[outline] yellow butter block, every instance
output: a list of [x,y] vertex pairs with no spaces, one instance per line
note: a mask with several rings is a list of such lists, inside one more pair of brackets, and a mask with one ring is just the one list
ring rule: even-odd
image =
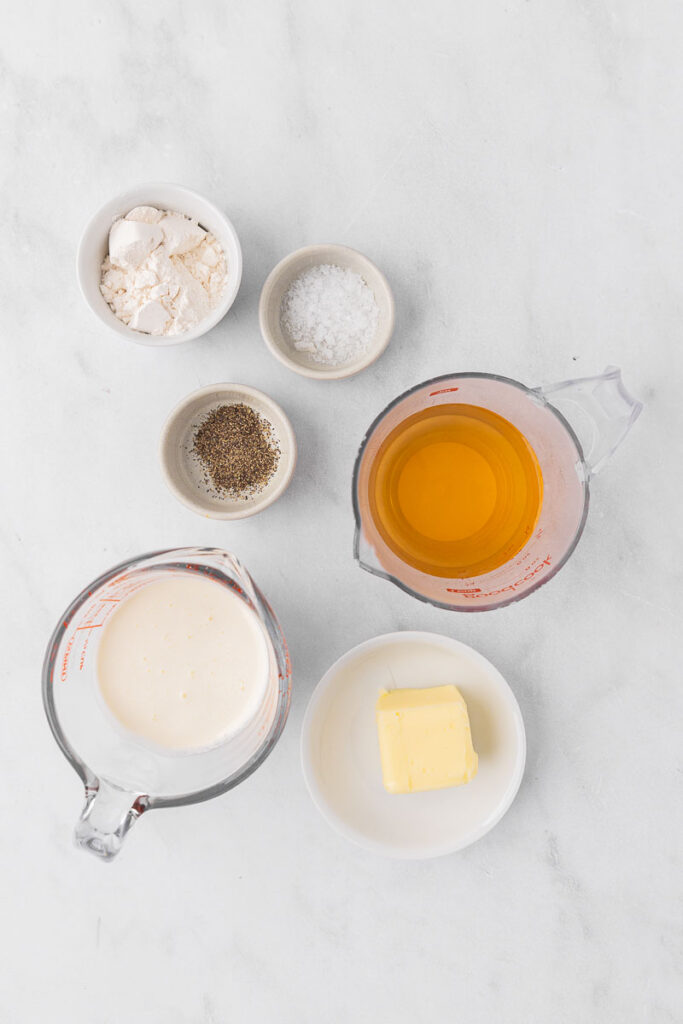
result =
[[455,685],[444,685],[422,689],[400,689],[382,692],[377,702],[376,713],[384,786],[389,793],[406,793],[462,785],[472,780],[478,771],[478,757],[473,747],[466,702]]

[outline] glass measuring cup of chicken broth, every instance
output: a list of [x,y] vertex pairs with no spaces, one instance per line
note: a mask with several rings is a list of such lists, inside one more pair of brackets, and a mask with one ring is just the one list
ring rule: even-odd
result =
[[609,367],[603,375],[531,389],[516,381],[490,374],[464,373],[435,378],[414,387],[391,403],[375,420],[361,444],[354,471],[355,557],[363,569],[388,579],[415,596],[444,608],[485,611],[518,600],[551,578],[570,556],[583,530],[589,502],[589,479],[601,469],[628,431],[643,407],[624,390],[619,370]]
[[55,740],[85,784],[86,804],[75,832],[78,844],[106,859],[116,855],[130,826],[148,809],[183,805],[212,798],[238,784],[262,763],[281,734],[288,713],[291,675],[286,643],[270,606],[236,557],[220,549],[188,548],[155,553],[128,561],[99,577],[71,603],[55,630],[47,650],[43,676],[43,702]]

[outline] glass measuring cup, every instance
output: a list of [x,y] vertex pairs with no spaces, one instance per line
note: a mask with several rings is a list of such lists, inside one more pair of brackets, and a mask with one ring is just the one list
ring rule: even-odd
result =
[[[362,569],[389,580],[415,597],[442,608],[465,611],[491,610],[519,600],[551,579],[570,557],[583,531],[588,510],[590,477],[599,472],[624,438],[642,410],[642,404],[632,398],[624,388],[619,368],[608,367],[602,375],[531,388],[505,377],[481,373],[451,374],[425,381],[396,398],[373,421],[360,446],[353,474],[353,501],[355,520],[354,557]],[[543,478],[543,502],[533,533],[515,556],[491,572],[468,578],[435,577],[405,563],[387,544],[371,513],[370,490],[371,468],[384,441],[395,428],[412,415],[436,406],[462,404],[483,407],[505,418],[524,435],[538,458]]]
[[[222,794],[244,780],[264,761],[277,741],[285,725],[290,703],[291,669],[286,642],[270,606],[238,559],[227,551],[210,548],[185,548],[158,552],[132,559],[106,572],[81,592],[65,611],[48,644],[43,669],[42,690],[45,710],[54,738],[85,786],[85,805],[75,831],[76,843],[106,860],[115,856],[132,824],[147,810],[199,802]],[[255,717],[242,731],[213,747],[199,751],[179,752],[153,748],[122,728],[105,707],[96,678],[97,654],[102,628],[122,600],[155,581],[187,573],[198,573],[227,587],[247,604],[260,620],[268,650],[269,678],[265,696]]]

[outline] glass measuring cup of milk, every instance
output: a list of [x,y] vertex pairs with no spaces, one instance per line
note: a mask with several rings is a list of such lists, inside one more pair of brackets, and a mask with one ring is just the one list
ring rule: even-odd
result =
[[[286,642],[270,606],[238,559],[229,552],[211,548],[185,548],[158,552],[127,561],[94,580],[67,608],[52,636],[46,652],[42,682],[44,706],[54,738],[85,786],[85,805],[74,834],[78,844],[106,860],[115,856],[132,824],[147,810],[191,804],[218,796],[247,778],[268,756],[284,728],[290,704],[291,670]],[[235,732],[205,748],[178,750],[151,743],[123,726],[107,705],[98,682],[98,656],[106,627],[127,599],[131,599],[153,584],[186,579],[212,581],[242,602],[263,640],[265,654],[263,662],[267,678],[253,715]]]
[[[624,389],[619,368],[608,367],[602,375],[531,388],[505,377],[482,373],[460,373],[434,378],[417,385],[391,402],[371,425],[360,446],[353,475],[353,501],[355,520],[354,556],[362,569],[391,581],[411,595],[442,608],[465,611],[491,610],[521,599],[551,579],[573,553],[583,530],[588,512],[590,479],[604,467],[641,412],[642,406]],[[415,499],[416,517],[410,522],[400,504],[400,488],[415,444],[400,454],[382,479],[378,467],[405,431],[426,418],[445,423],[448,416],[466,416],[465,409],[503,424],[530,452],[538,471],[540,496],[533,514],[506,559],[504,552],[500,564],[489,565],[488,571],[465,573],[446,568],[438,570],[405,556],[382,519],[381,510],[387,508],[406,537],[419,537],[415,525],[418,513],[426,523],[430,508],[423,495]],[[457,496],[458,479],[449,482],[450,501],[471,502],[472,496]],[[483,536],[487,523],[476,521],[473,534]],[[379,501],[377,497],[379,479],[388,481]],[[438,530],[448,526],[448,514],[441,513]],[[501,460],[490,446],[491,458]],[[444,462],[450,458],[444,444]],[[440,492],[437,479],[433,493]],[[478,452],[468,458],[480,459]]]

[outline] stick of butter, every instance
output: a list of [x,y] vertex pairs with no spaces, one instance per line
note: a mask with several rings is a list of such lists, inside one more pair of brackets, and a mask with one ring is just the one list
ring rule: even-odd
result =
[[459,690],[452,684],[423,689],[400,689],[382,692],[377,702],[376,713],[384,786],[389,793],[405,793],[456,786],[467,783],[477,774],[479,758],[473,747],[467,706]]

